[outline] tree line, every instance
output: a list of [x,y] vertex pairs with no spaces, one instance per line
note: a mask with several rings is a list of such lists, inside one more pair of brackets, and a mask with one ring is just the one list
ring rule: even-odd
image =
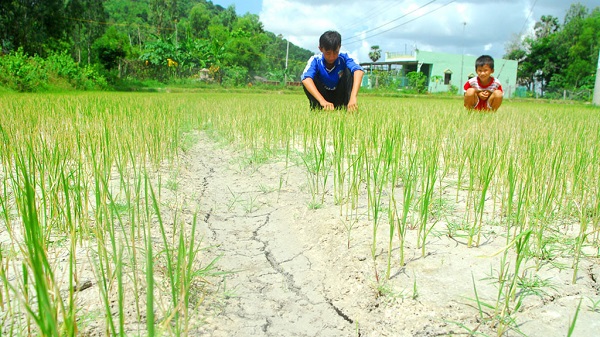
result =
[[578,2],[571,5],[561,24],[558,18],[550,15],[544,15],[535,23],[533,35],[524,37],[517,36],[507,45],[505,58],[519,61],[517,78],[519,84],[526,87],[530,93],[550,98],[561,98],[566,90],[586,99],[590,98],[594,88],[600,45],[600,6],[590,10]]
[[[1,0],[0,6],[0,85],[21,91],[36,90],[53,79],[59,78],[77,88],[109,87],[127,81],[165,81],[197,79],[212,81],[226,85],[244,85],[259,78],[273,83],[291,79],[297,81],[312,52],[290,43],[286,66],[287,39],[265,30],[257,15],[251,14],[237,15],[233,6],[226,8],[214,4],[209,0],[139,0],[135,1],[103,0]],[[551,98],[562,95],[565,90],[583,95],[593,90],[600,40],[600,7],[591,10],[578,3],[571,5],[562,23],[554,16],[542,16],[535,25],[533,34],[525,37],[517,36],[506,46],[506,58],[518,61],[518,84],[527,88],[529,93]],[[375,45],[369,56],[373,60],[379,59],[381,52]]]
[[[168,81],[176,79],[206,79],[224,84],[239,85],[254,81],[259,74],[263,80],[278,81],[293,79],[297,81],[312,52],[294,45],[283,38],[265,30],[257,15],[248,13],[238,16],[233,5],[226,8],[214,4],[209,0],[144,0],[132,1],[110,0],[2,0],[0,4],[0,46],[4,57],[0,58],[0,65],[5,75],[0,75],[0,83],[14,82],[8,75],[19,76],[18,65],[29,65],[30,72],[47,70],[49,57],[65,64],[71,62],[79,66],[90,77],[103,78],[107,84],[128,80],[151,80]],[[39,80],[56,74],[46,71]],[[20,86],[26,90],[34,85]]]

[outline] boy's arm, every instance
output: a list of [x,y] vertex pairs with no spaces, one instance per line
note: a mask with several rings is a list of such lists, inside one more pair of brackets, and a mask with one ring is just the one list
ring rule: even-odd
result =
[[320,93],[316,87],[312,78],[308,77],[303,80],[302,79],[302,83],[306,89],[319,103],[323,108],[325,110],[333,110],[334,108],[334,104],[325,100],[325,99]]
[[361,85],[363,76],[364,75],[364,71],[360,70],[356,70],[353,74],[353,84],[347,108],[349,109],[347,110],[353,111],[358,109],[357,101],[357,97],[359,89]]

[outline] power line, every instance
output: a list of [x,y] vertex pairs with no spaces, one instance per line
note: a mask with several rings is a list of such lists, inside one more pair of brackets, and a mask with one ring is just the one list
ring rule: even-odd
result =
[[[528,15],[525,19],[524,23],[518,35],[519,37],[520,38],[523,34],[526,26],[533,13],[533,11],[537,2],[537,0],[535,0],[532,5],[529,11]],[[498,73],[497,77],[499,78],[506,63],[506,60],[504,60],[499,72]]]
[[[395,29],[405,25],[414,21],[420,18],[430,14],[438,10],[447,6],[456,1],[457,0],[452,0],[447,3],[439,7],[414,18],[403,23],[383,31],[370,35],[364,37],[359,40],[348,43],[346,44],[353,44],[372,37],[377,36]],[[420,8],[427,6],[425,5]]]
[[371,14],[366,16],[362,16],[353,23],[343,28],[346,30],[351,30],[352,28],[360,26],[365,24],[365,22],[369,22],[369,19],[379,16],[384,13],[388,11],[390,6],[391,5],[397,1],[392,0],[390,1],[381,3],[379,6],[376,6],[372,8],[368,8],[371,13]]
[[[411,14],[424,8],[430,4],[437,1],[438,0],[433,0],[421,6],[414,10],[402,15],[402,16],[398,17],[379,26],[368,30],[363,32],[360,34],[353,36],[347,39],[346,41],[350,40],[351,42],[345,44],[349,44],[363,40],[359,37],[363,34],[365,34],[371,32],[388,25],[401,19]],[[356,41],[352,42],[353,38],[354,39],[359,41]],[[397,27],[399,27],[398,26],[391,28],[393,29]]]
[[533,13],[534,8],[537,2],[537,0],[535,0],[530,9],[528,16],[527,16],[523,25],[519,33],[519,35],[520,37],[523,33],[528,22],[530,18]]

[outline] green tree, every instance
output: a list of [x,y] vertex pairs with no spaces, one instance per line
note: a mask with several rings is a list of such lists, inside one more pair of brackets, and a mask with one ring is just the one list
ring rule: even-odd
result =
[[534,25],[534,34],[522,40],[514,41],[508,45],[506,57],[519,61],[518,72],[518,81],[533,90],[533,83],[539,83],[538,88],[543,95],[549,90],[562,93],[563,89],[574,90],[589,87],[593,84],[600,45],[600,8],[594,9],[590,14],[586,7],[578,3],[572,5],[566,14],[562,25],[558,24],[558,19],[551,16],[544,16]]
[[426,80],[426,76],[425,74],[421,72],[416,72],[415,71],[407,73],[408,83],[410,88],[417,91],[417,93],[424,93],[427,91]]
[[567,47],[565,51],[566,56],[564,60],[567,66],[562,68],[560,72],[564,79],[561,88],[579,88],[583,86],[593,86],[598,56],[598,50],[600,47],[600,8],[598,8],[589,15],[586,8],[579,4],[574,4],[567,13],[561,39]]
[[121,78],[121,62],[127,54],[127,49],[129,46],[126,36],[118,31],[115,27],[110,27],[102,37],[95,41],[92,47],[95,52],[97,53],[99,61],[107,71],[112,72],[117,71],[116,76]]
[[548,16],[542,15],[539,21],[535,23],[534,28],[535,34],[537,38],[544,38],[556,32],[559,28],[558,18],[552,16]]
[[151,0],[150,7],[150,19],[156,30],[157,35],[164,39],[169,37],[169,35],[173,34],[175,30],[175,22],[178,18],[176,12],[177,4],[177,0]]
[[80,64],[82,60],[82,52],[86,54],[87,64],[91,64],[92,54],[92,45],[96,39],[100,38],[104,32],[106,26],[103,24],[108,20],[108,15],[105,10],[103,4],[103,0],[70,0],[67,5],[67,11],[71,19],[70,35],[73,42],[73,49],[74,57]]
[[231,31],[234,24],[237,18],[234,5],[229,5],[226,9],[222,10],[217,10],[217,14],[212,20],[211,24],[216,24],[220,25],[224,27],[228,30]]
[[376,62],[380,59],[381,55],[381,50],[379,46],[377,45],[373,45],[375,46],[371,46],[371,50],[368,55],[372,62]]
[[109,16],[109,23],[113,26],[120,32],[127,35],[131,47],[142,48],[144,43],[156,34],[156,30],[150,21],[150,9],[149,0],[128,1],[116,0],[105,0],[104,7]]
[[42,1],[34,0],[4,0],[0,2],[0,42],[4,51],[12,51],[22,48],[25,53],[29,55],[35,54],[45,56],[49,52],[53,50],[58,50],[62,48],[68,31],[68,25],[65,19],[66,15],[65,4],[64,0],[46,0]]
[[521,39],[521,36],[516,35],[505,45],[506,53],[502,58],[518,61],[517,74],[517,84],[525,86],[530,90],[534,79],[533,72],[526,66],[530,63],[524,62],[528,56],[525,45]]
[[190,27],[193,37],[198,38],[208,38],[208,27],[210,23],[212,15],[208,8],[206,4],[200,3],[192,8],[189,15]]

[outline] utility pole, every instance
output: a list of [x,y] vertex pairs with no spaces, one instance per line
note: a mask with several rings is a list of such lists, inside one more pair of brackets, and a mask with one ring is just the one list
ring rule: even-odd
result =
[[599,49],[599,53],[598,64],[596,74],[595,85],[593,97],[593,104],[597,106],[600,106],[600,51]]
[[289,47],[289,40],[285,40],[287,41],[286,56],[285,68],[284,75],[284,86],[288,85],[287,84],[287,73],[288,65]]
[[467,21],[463,22],[463,35],[461,40],[463,41],[463,47],[461,61],[461,69],[459,81],[458,85],[458,93],[459,95],[462,93],[463,87],[462,89],[463,82],[463,78],[464,58],[465,49],[464,44],[464,37],[466,25],[467,23],[465,22]]
[[174,20],[175,26],[175,47],[178,48],[178,32],[177,19]]

